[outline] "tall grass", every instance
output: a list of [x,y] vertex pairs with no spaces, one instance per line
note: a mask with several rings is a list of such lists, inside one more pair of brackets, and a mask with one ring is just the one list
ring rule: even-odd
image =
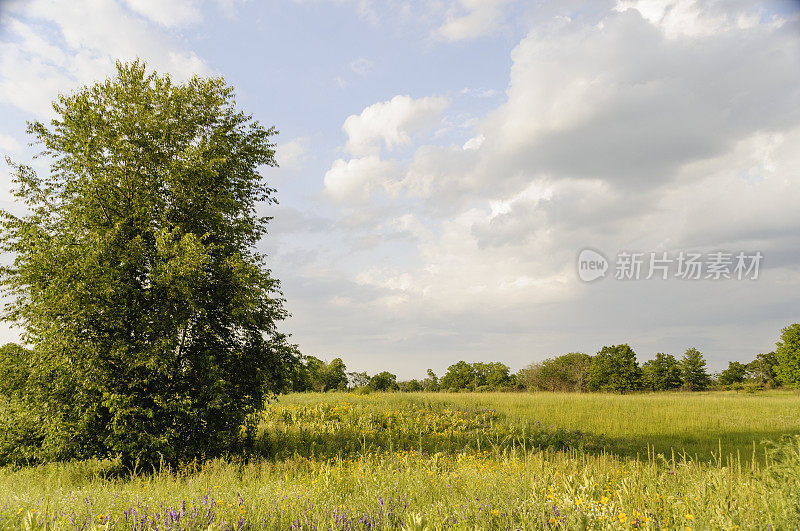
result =
[[[721,447],[723,455],[751,459],[755,445],[757,458],[763,460],[764,454],[761,441],[778,439],[782,434],[800,434],[800,393],[791,391],[770,391],[755,394],[730,392],[686,393],[656,393],[623,395],[587,393],[393,393],[362,396],[348,395],[346,400],[366,410],[381,410],[402,408],[412,404],[433,408],[447,407],[464,410],[489,410],[502,417],[507,424],[521,426],[532,423],[547,429],[563,429],[601,436],[607,446],[612,444],[620,453],[645,455],[648,448],[664,454],[683,453],[706,461],[719,453]],[[281,397],[280,404],[288,406],[342,401],[342,394],[298,394]]]
[[[763,407],[773,403],[797,403],[797,395],[775,394],[761,397],[700,395],[697,405],[681,407],[700,416],[705,411],[712,420],[662,416],[657,406],[679,398],[642,396],[373,394],[366,396],[329,394],[285,396],[265,410],[258,440],[260,455],[190,465],[120,476],[113,461],[89,461],[0,470],[0,529],[261,529],[494,529],[663,529],[796,528],[800,518],[800,437],[775,438],[776,443],[755,446],[764,459],[751,460],[741,454],[720,452],[719,434],[743,432],[737,412],[761,412],[763,418],[752,418],[753,434],[786,428],[787,433],[796,429],[782,406]],[[662,434],[691,433],[689,426],[719,426],[707,436],[697,434],[697,447],[708,451],[710,458],[695,458],[689,453],[659,451],[656,428],[639,428],[633,439],[644,444],[638,458],[615,450],[616,438],[637,421],[623,418],[628,414],[646,421],[648,414],[680,425],[661,425]],[[613,416],[572,424],[558,419],[584,416],[587,408],[606,404]],[[701,407],[719,399],[734,412],[726,421],[714,407]],[[610,442],[585,433],[606,425]],[[551,416],[539,422],[537,411],[551,411]],[[549,426],[567,425],[568,430],[551,430]]]

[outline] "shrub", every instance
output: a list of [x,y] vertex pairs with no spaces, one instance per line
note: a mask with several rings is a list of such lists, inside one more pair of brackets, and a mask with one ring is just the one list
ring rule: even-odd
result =
[[586,391],[586,374],[591,363],[591,357],[583,353],[570,353],[554,358],[548,359],[536,364],[531,365],[521,371],[519,378],[526,388],[532,390],[569,392]]

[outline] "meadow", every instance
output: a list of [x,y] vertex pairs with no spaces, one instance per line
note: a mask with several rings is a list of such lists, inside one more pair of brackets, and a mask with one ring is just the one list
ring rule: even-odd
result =
[[800,394],[774,391],[761,393],[670,393],[629,395],[525,393],[341,393],[285,395],[265,407],[250,455],[150,470],[125,471],[113,460],[89,460],[0,470],[0,527],[7,529],[682,529],[797,529],[800,524]]

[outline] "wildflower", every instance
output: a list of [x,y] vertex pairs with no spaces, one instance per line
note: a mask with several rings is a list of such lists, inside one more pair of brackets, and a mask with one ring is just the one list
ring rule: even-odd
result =
[[694,516],[690,513],[686,513],[688,514],[685,514],[685,518],[688,520],[694,520]]

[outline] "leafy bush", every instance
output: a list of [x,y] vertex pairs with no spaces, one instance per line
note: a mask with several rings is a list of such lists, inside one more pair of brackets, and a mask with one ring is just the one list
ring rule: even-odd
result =
[[21,401],[10,399],[0,396],[0,466],[12,464],[24,464],[35,463],[38,459],[39,450],[44,436],[42,428],[43,420],[29,405]]
[[586,391],[586,374],[591,363],[591,357],[583,353],[569,353],[531,365],[521,371],[519,377],[522,384],[530,390],[569,392]]

